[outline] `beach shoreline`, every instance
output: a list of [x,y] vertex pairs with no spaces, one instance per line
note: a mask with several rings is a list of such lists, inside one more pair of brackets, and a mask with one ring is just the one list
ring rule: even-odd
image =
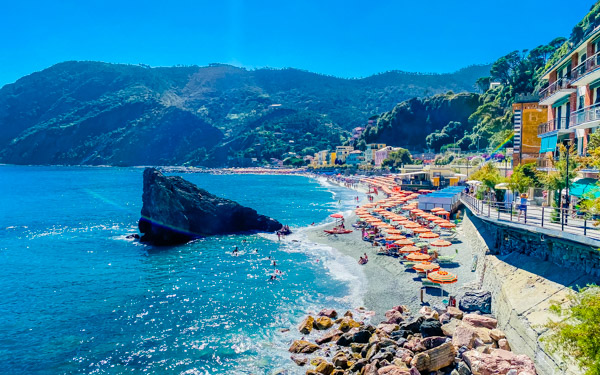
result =
[[[416,312],[424,305],[436,306],[441,305],[443,299],[440,295],[440,290],[428,288],[424,292],[424,304],[421,303],[421,282],[414,271],[407,271],[398,258],[382,255],[376,255],[377,247],[362,239],[360,230],[355,230],[351,233],[343,235],[327,235],[323,229],[330,229],[334,224],[329,225],[310,228],[306,231],[307,240],[314,243],[331,247],[356,261],[366,253],[369,258],[369,263],[360,267],[365,277],[363,296],[364,307],[375,312],[374,321],[382,320],[386,311],[397,305],[405,305],[412,311]],[[442,254],[449,255],[457,249],[457,264],[443,267],[458,276],[458,282],[447,287],[444,289],[454,295],[462,285],[472,282],[476,279],[476,274],[470,270],[473,255],[470,248],[462,236],[462,232],[459,225],[457,240],[450,249],[443,249]],[[337,182],[338,186],[356,191],[364,194],[369,191],[362,184],[353,189]],[[345,220],[347,229],[356,222],[357,217],[353,211]],[[382,196],[375,196],[375,200],[382,199]],[[327,182],[336,184],[336,181],[327,180]],[[360,206],[367,201],[360,201]]]

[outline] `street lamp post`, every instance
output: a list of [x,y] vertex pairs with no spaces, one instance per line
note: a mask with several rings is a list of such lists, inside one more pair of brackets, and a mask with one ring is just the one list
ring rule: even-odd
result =
[[566,150],[566,165],[565,186],[565,207],[563,207],[563,221],[566,225],[568,216],[566,213],[567,208],[568,210],[569,204],[569,157],[571,145],[569,141],[565,146]]

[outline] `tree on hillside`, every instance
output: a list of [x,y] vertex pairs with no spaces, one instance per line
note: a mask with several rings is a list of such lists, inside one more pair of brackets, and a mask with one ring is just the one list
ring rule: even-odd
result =
[[383,161],[382,166],[387,167],[394,171],[400,169],[403,165],[412,163],[412,158],[410,152],[406,149],[400,148],[396,150],[389,153],[387,158]]
[[430,134],[426,138],[426,142],[428,147],[436,150],[440,150],[442,146],[450,143],[454,143],[454,139],[460,139],[464,136],[465,130],[465,126],[460,122],[455,121],[451,121],[440,130]]
[[585,371],[585,375],[600,375],[600,287],[596,285],[589,285],[575,293],[569,294],[566,303],[554,302],[549,309],[559,317],[558,321],[550,320],[545,326],[550,334],[542,340],[549,344],[550,351],[560,354],[565,361],[577,363]]
[[484,93],[489,89],[491,81],[491,77],[482,77],[476,80],[476,86],[481,93]]

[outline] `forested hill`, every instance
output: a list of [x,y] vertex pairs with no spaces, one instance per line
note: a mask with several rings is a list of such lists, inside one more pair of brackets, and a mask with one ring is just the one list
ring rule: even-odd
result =
[[450,74],[421,74],[393,71],[359,79],[346,79],[322,75],[294,69],[269,69],[247,70],[226,65],[214,64],[208,67],[176,67],[152,68],[144,66],[111,64],[96,62],[64,62],[25,77],[0,89],[0,162],[20,164],[107,164],[116,165],[185,164],[217,166],[235,163],[240,160],[278,158],[287,152],[311,153],[343,142],[349,130],[356,126],[364,125],[369,117],[389,110],[403,100],[451,91],[455,92],[474,91],[476,79],[489,74],[490,66],[472,66]]
[[441,146],[455,141],[455,134],[463,135],[465,131],[470,130],[469,118],[480,103],[478,94],[468,93],[455,94],[449,93],[425,98],[414,98],[401,103],[396,106],[390,111],[383,113],[377,120],[376,124],[368,127],[359,140],[359,148],[364,148],[367,143],[384,143],[394,146],[400,146],[412,150],[416,150],[429,147],[439,150]]

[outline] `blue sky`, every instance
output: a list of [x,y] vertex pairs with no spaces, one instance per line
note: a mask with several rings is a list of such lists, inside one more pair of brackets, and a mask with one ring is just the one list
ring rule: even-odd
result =
[[123,0],[21,1],[3,1],[0,17],[0,86],[14,81],[20,77],[66,60],[95,60],[118,63],[142,63],[154,66],[189,65],[205,65],[212,62],[220,62],[253,68],[266,66],[278,68],[291,67],[344,77],[361,77],[388,70],[399,70],[425,72],[449,72],[471,64],[489,63],[512,50],[532,48],[559,36],[568,36],[572,28],[587,12],[595,1],[581,0],[567,2],[555,0],[491,0],[343,1],[313,0],[247,1],[238,0],[188,1],[129,1]]

